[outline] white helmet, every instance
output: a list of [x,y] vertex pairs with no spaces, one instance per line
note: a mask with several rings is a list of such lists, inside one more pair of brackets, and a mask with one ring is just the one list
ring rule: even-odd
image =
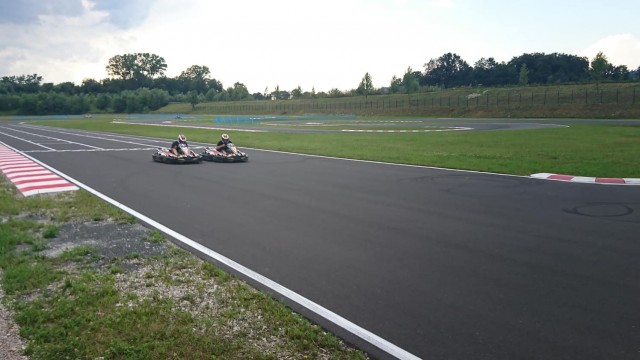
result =
[[222,141],[225,142],[229,141],[230,138],[228,134],[224,133],[223,133],[221,137]]
[[185,135],[181,134],[178,137],[178,141],[182,143],[185,142],[187,141],[185,140],[187,140]]

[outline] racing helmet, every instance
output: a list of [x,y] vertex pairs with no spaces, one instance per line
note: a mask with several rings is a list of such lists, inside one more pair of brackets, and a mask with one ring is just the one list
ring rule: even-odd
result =
[[181,133],[178,137],[178,141],[182,143],[186,142],[186,136],[182,134]]
[[230,141],[229,140],[230,138],[228,134],[224,133],[223,133],[221,137],[222,141],[226,143]]

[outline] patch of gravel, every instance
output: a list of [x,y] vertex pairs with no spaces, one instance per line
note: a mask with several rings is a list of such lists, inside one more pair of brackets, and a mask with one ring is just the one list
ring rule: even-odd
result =
[[123,257],[133,254],[138,254],[142,256],[155,256],[164,254],[167,249],[167,245],[163,243],[153,243],[142,240],[149,236],[150,230],[139,224],[128,224],[109,221],[105,222],[94,222],[68,223],[60,227],[59,235],[55,238],[49,240],[47,248],[42,254],[49,257],[57,257],[65,251],[80,246],[90,246],[96,248],[97,253],[106,260]]
[[[125,257],[134,254],[143,257],[159,256],[166,253],[171,245],[167,242],[156,243],[145,241],[149,236],[150,230],[139,224],[126,224],[110,221],[101,221],[97,222],[73,222],[65,224],[59,227],[59,235],[55,238],[48,240],[47,247],[41,254],[48,257],[57,257],[65,251],[81,246],[92,246],[100,257],[94,265],[99,266],[113,259]],[[27,342],[19,335],[19,327],[16,323],[11,308],[3,303],[4,293],[0,286],[0,360],[26,360],[30,358],[22,354]],[[31,248],[31,245],[19,245],[18,251]],[[46,223],[46,219],[40,219],[30,216],[29,219]]]
[[[135,307],[143,305],[147,301],[170,299],[175,311],[187,312],[200,319],[210,319],[221,325],[214,329],[203,327],[195,330],[200,332],[215,331],[217,337],[234,338],[242,333],[243,339],[263,352],[279,359],[304,359],[304,354],[294,354],[287,350],[286,329],[271,330],[272,325],[267,322],[259,310],[247,308],[235,303],[234,296],[244,284],[236,279],[221,280],[205,273],[202,260],[191,254],[181,250],[169,241],[150,242],[151,230],[139,224],[126,224],[110,221],[94,222],[72,222],[59,227],[59,235],[53,239],[48,239],[46,249],[41,252],[44,256],[55,257],[78,246],[89,246],[93,248],[92,255],[99,255],[91,260],[90,265],[100,272],[108,272],[110,264],[122,269],[115,276],[114,286],[123,294],[132,294],[136,296],[123,296],[123,302],[117,306]],[[30,359],[21,354],[25,346],[24,340],[20,337],[10,309],[0,304],[0,360],[26,360]],[[78,264],[68,263],[63,268],[71,277],[83,271]],[[330,360],[331,355],[322,348],[313,358]],[[51,291],[61,288],[61,284],[51,284]],[[229,311],[236,315],[230,317]]]

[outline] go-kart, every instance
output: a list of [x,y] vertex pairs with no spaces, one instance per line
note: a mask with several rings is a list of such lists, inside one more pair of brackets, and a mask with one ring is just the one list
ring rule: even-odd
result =
[[245,153],[237,149],[233,143],[229,143],[226,147],[225,151],[219,151],[214,147],[205,147],[204,151],[201,155],[202,159],[209,161],[216,162],[224,162],[228,163],[237,162],[248,162],[248,155]]
[[181,153],[187,155],[176,155],[167,148],[158,148],[156,152],[152,156],[154,161],[166,163],[177,164],[183,164],[200,163],[202,160],[202,156],[196,153],[183,144],[180,143]]

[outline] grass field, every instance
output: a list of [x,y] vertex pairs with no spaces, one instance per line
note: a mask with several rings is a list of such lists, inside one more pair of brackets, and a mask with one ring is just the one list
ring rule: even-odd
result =
[[[640,126],[573,124],[569,128],[528,130],[413,133],[258,133],[228,131],[235,143],[241,147],[254,148],[377,161],[522,175],[544,172],[583,176],[640,178]],[[109,116],[87,120],[46,121],[46,125],[141,135],[172,139],[179,133],[184,133],[192,141],[216,143],[221,131],[136,125],[112,124]]]

